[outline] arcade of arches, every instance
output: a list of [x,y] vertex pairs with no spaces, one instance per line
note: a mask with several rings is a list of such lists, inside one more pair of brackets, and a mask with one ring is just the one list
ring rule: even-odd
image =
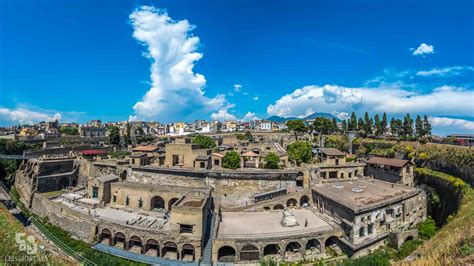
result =
[[189,243],[179,245],[173,241],[163,241],[161,242],[152,238],[144,240],[140,237],[135,235],[128,237],[123,232],[115,232],[115,235],[108,228],[103,228],[100,232],[98,238],[99,242],[105,244],[140,254],[143,254],[151,256],[155,256],[167,259],[189,261],[194,261],[198,258],[196,249],[194,245]]
[[340,244],[338,239],[335,235],[329,237],[320,239],[314,238],[280,242],[256,245],[251,244],[235,245],[224,244],[216,249],[217,261],[222,262],[238,262],[283,259],[286,261],[297,261],[303,259],[314,259],[319,257],[325,253],[325,247],[333,247],[339,249]]

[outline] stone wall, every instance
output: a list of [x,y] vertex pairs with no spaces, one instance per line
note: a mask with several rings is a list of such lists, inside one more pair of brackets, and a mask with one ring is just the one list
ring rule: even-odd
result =
[[42,194],[35,194],[32,203],[31,211],[41,217],[47,217],[49,223],[59,227],[71,234],[71,237],[89,243],[93,243],[94,241],[96,227],[96,223],[89,215],[80,213],[72,210],[62,204],[51,201]]

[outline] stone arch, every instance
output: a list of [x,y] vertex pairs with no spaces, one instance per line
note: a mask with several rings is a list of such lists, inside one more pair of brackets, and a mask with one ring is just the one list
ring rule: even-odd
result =
[[179,257],[178,249],[176,244],[173,242],[169,241],[163,244],[162,253],[162,257],[169,259],[177,260]]
[[182,247],[181,256],[181,260],[188,261],[194,261],[195,259],[195,249],[193,245],[189,244],[184,244]]
[[58,190],[65,189],[69,187],[70,186],[70,182],[69,177],[64,176],[59,179],[58,186]]
[[105,228],[103,229],[102,229],[99,235],[99,242],[101,243],[103,240],[108,239],[108,244],[111,245],[112,245],[112,234],[110,230],[106,228]]
[[281,204],[276,204],[273,208],[273,210],[283,210],[284,208],[285,207]]
[[126,244],[126,237],[124,233],[120,232],[116,232],[114,236],[113,244],[114,242],[116,246],[117,243],[122,243],[122,248],[126,249],[127,245]]
[[328,238],[325,241],[324,247],[327,248],[328,248],[334,252],[335,253],[340,253],[337,251],[342,250],[341,247],[340,241],[337,236],[332,236]]
[[411,236],[409,236],[403,241],[406,242],[414,239],[414,237],[410,235]]
[[279,245],[275,244],[270,244],[266,246],[265,246],[263,250],[263,257],[269,256],[274,257],[278,257],[280,253],[280,249]]
[[143,242],[141,238],[137,236],[133,236],[129,239],[128,244],[128,249],[130,249],[133,251],[142,253],[143,249]]
[[168,205],[168,210],[171,211],[171,207],[177,200],[178,202],[178,198],[173,198],[169,200]]
[[272,209],[268,206],[263,207],[264,210],[270,210]]
[[312,254],[319,253],[319,252],[321,248],[320,242],[316,239],[310,239],[306,244],[306,249],[305,254],[309,255]]
[[218,261],[221,262],[235,262],[236,258],[236,252],[234,248],[229,246],[223,246],[219,248],[218,253]]
[[309,201],[310,201],[309,197],[307,195],[302,195],[304,196],[301,196],[300,201],[300,205],[302,208],[305,204],[308,205],[309,205]]
[[292,198],[291,198],[287,200],[286,205],[288,207],[296,207],[298,203],[296,199]]
[[[149,255],[159,256],[160,254],[160,248],[159,243],[157,240],[153,239],[148,239],[145,244],[144,249],[144,253],[152,253]],[[154,250],[153,252],[149,252],[150,250]]]
[[151,211],[161,209],[165,209],[165,202],[163,198],[159,196],[155,196],[151,198],[150,203],[150,209]]
[[240,260],[243,261],[258,261],[260,256],[260,252],[258,248],[256,246],[248,244],[243,247],[240,252]]
[[295,260],[299,260],[297,259],[301,258],[302,246],[299,242],[295,241],[292,241],[287,244],[285,248],[285,259],[290,261]]

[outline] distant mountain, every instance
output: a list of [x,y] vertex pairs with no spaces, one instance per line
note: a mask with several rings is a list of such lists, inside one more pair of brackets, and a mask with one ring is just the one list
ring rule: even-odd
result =
[[299,119],[303,120],[314,119],[318,117],[323,117],[333,120],[331,119],[335,118],[337,122],[340,122],[341,120],[332,114],[328,113],[321,113],[317,112],[303,118],[289,117],[273,116],[267,117],[269,118],[265,119],[273,122],[280,123],[285,122],[291,120],[299,120]]

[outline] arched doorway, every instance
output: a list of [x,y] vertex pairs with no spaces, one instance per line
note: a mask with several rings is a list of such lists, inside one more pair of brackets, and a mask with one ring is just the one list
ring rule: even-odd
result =
[[283,210],[284,208],[285,207],[281,204],[276,204],[273,208],[273,210]]
[[136,236],[132,236],[129,241],[129,245],[128,246],[130,251],[137,253],[142,253],[143,249],[143,243],[140,237]]
[[182,248],[182,252],[181,259],[184,261],[194,261],[195,259],[195,247],[190,244],[184,244]]
[[147,240],[145,245],[144,252],[145,254],[153,256],[158,256],[158,258],[160,254],[159,250],[160,251],[159,245],[158,241],[157,241],[153,239],[148,239],[150,240]]
[[164,258],[176,260],[179,259],[177,246],[175,243],[171,242],[166,242],[163,246],[162,253],[162,257]]
[[320,253],[320,246],[321,248],[319,241],[316,239],[312,239],[307,242],[306,247],[305,255],[316,255]]
[[406,242],[414,239],[413,236],[408,236],[405,240],[404,242]]
[[240,252],[240,260],[243,261],[258,261],[259,259],[260,252],[259,252],[258,248],[252,245],[247,245],[243,247]]
[[155,196],[151,199],[150,204],[150,210],[153,211],[161,211],[159,210],[165,209],[165,202],[162,197],[158,196]]
[[112,245],[112,235],[109,229],[103,228],[99,236],[99,242],[102,243],[107,243],[108,245]]
[[331,253],[331,255],[336,256],[342,252],[341,247],[340,249],[339,239],[335,236],[330,236],[325,242],[325,249]]
[[69,177],[61,177],[58,184],[58,190],[66,189],[67,188],[70,186]]
[[126,249],[127,248],[126,243],[126,239],[125,234],[124,234],[120,232],[116,232],[114,236],[114,242],[116,246],[119,242],[121,244],[118,246],[124,249]]
[[265,245],[263,252],[263,257],[266,258],[272,258],[279,257],[280,253],[280,247],[276,244],[270,244],[266,246]]
[[293,198],[291,198],[287,200],[286,205],[286,206],[290,208],[291,207],[296,207],[297,205],[297,200]]
[[174,203],[179,199],[177,198],[171,198],[173,199],[169,200],[168,205],[168,210],[171,211],[171,208]]
[[301,244],[297,242],[291,242],[287,244],[285,250],[285,259],[288,261],[292,261],[299,260],[301,257]]
[[235,262],[236,257],[236,253],[235,249],[229,246],[224,246],[218,249],[218,261],[221,262]]
[[266,206],[262,209],[266,210],[270,210],[271,208],[268,206]]
[[309,204],[309,197],[307,195],[303,195],[300,199],[300,205],[301,207],[308,206]]

